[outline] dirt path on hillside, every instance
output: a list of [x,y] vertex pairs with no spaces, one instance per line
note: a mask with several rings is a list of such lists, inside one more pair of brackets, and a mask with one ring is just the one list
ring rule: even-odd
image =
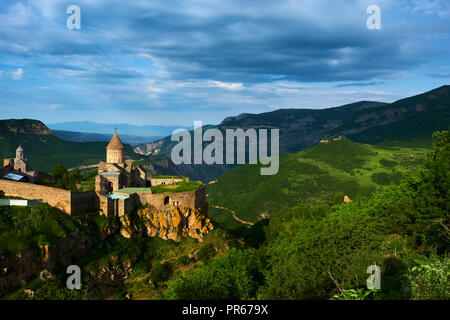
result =
[[211,206],[211,207],[224,210],[229,212],[232,213],[233,218],[239,222],[243,224],[246,224],[252,226],[255,224],[253,223],[242,220],[239,218],[237,216],[235,212],[235,211],[232,210],[224,207],[216,206]]

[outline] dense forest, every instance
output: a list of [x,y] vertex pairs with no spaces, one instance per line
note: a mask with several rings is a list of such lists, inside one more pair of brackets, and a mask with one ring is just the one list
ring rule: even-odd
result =
[[[184,274],[169,282],[165,297],[172,299],[357,299],[448,299],[450,295],[450,260],[447,256],[450,241],[449,222],[450,196],[450,135],[448,130],[434,135],[437,140],[421,168],[401,181],[399,185],[388,186],[367,199],[333,206],[327,203],[312,207],[294,207],[272,217],[267,226],[254,225],[252,232],[254,248],[243,250],[233,250],[227,255],[217,259],[190,274]],[[366,290],[367,267],[375,264],[380,266],[382,274],[381,290]]]

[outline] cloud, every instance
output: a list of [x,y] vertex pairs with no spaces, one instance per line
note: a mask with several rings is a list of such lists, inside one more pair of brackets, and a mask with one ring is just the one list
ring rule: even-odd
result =
[[179,82],[175,84],[179,87],[204,88],[210,87],[211,88],[221,88],[230,90],[235,91],[243,90],[245,86],[241,83],[230,83],[213,80],[208,80],[206,81],[197,81]]
[[368,81],[364,82],[354,82],[339,84],[338,83],[335,87],[339,88],[348,87],[354,87],[354,86],[358,87],[373,86],[380,85],[384,83],[383,81]]
[[[66,30],[64,22],[65,18],[64,1],[46,1],[42,5],[34,1],[26,5],[19,3],[10,7],[6,14],[0,15],[0,27],[7,33],[4,42],[0,44],[0,50],[16,54],[61,56],[74,55],[94,56],[101,60],[112,53],[130,55],[149,60],[178,79],[207,79],[225,83],[264,82],[276,79],[299,81],[365,81],[386,76],[393,72],[418,65],[425,60],[426,46],[422,46],[416,50],[403,50],[414,36],[412,30],[396,30],[397,26],[392,23],[379,32],[369,32],[365,26],[365,5],[360,1],[335,1],[331,7],[329,1],[319,0],[292,1],[280,0],[275,2],[266,0],[259,1],[257,9],[252,1],[231,0],[226,2],[180,1],[169,4],[162,2],[128,2],[125,11],[119,2],[110,0],[100,4],[89,1],[78,1],[82,11],[82,31]],[[426,6],[415,1],[411,4],[412,10],[424,10],[444,8],[442,2],[428,1]],[[118,72],[103,72],[102,77],[117,78],[138,76],[122,71]]]
[[[389,89],[390,84],[402,81],[423,81],[422,75],[443,79],[448,75],[448,70],[433,69],[433,65],[444,64],[450,53],[449,22],[445,15],[449,8],[447,0],[377,0],[382,10],[382,30],[371,31],[366,28],[366,8],[373,0],[276,0],[231,0],[223,1],[191,0],[157,1],[78,0],[82,15],[81,30],[67,30],[66,0],[30,0],[0,3],[0,69],[0,95],[2,104],[29,106],[34,102],[38,105],[64,105],[63,110],[76,109],[104,111],[169,112],[184,121],[187,113],[212,114],[217,120],[234,112],[256,112],[274,106],[293,108],[334,106],[362,98],[393,100],[399,96],[398,91]],[[22,87],[9,86],[12,79],[25,79],[14,84]],[[152,113],[149,121],[157,117]],[[393,92],[385,96],[381,92]]]
[[423,13],[427,15],[430,15],[447,16],[449,13],[450,6],[447,0],[414,0],[411,4],[411,8],[413,12],[418,13]]
[[63,105],[59,104],[52,104],[47,107],[47,108],[51,110],[59,109],[63,108]]
[[14,80],[21,80],[23,76],[24,72],[22,68],[18,68],[18,69],[14,71],[10,71],[8,74],[11,79]]

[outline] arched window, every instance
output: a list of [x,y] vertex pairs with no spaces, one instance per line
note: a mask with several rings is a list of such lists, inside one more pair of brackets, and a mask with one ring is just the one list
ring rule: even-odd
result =
[[169,196],[166,196],[164,199],[164,205],[168,205],[169,203],[169,199],[170,201]]
[[113,184],[112,182],[108,182],[107,187],[106,185],[106,189],[107,193],[109,193],[113,192]]

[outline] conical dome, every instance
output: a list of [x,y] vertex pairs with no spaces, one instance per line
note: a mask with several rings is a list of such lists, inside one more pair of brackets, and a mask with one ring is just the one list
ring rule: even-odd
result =
[[24,151],[21,145],[18,145],[20,146],[16,149],[16,153],[18,151],[19,152],[23,152]]
[[107,146],[107,150],[109,148],[119,148],[123,149],[124,147],[121,141],[116,132],[115,132],[112,138]]
[[123,153],[124,147],[121,141],[116,132],[115,132],[111,140],[107,146],[106,149],[107,153],[106,157],[107,161],[107,163],[123,163]]

